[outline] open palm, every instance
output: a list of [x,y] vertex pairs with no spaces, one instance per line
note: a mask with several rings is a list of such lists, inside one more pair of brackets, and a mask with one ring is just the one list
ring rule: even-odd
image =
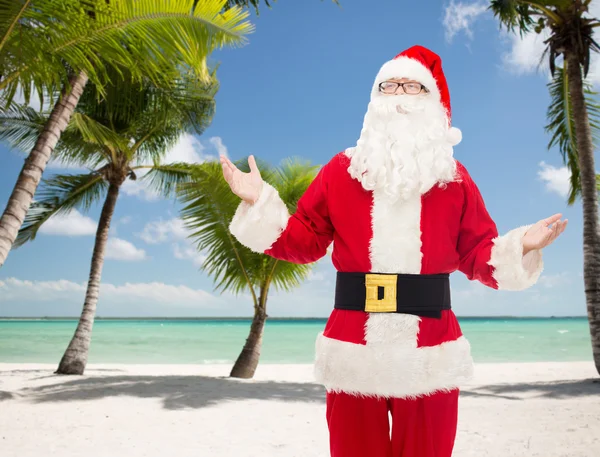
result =
[[530,228],[523,237],[523,246],[525,251],[528,252],[535,249],[542,249],[551,244],[565,229],[568,221],[567,220],[561,221],[561,214],[556,214],[540,221],[530,227]]
[[253,204],[258,200],[263,186],[263,180],[253,155],[249,157],[248,162],[250,169],[249,173],[242,172],[226,157],[222,155],[220,159],[223,171],[223,176],[230,187],[233,193],[248,203]]

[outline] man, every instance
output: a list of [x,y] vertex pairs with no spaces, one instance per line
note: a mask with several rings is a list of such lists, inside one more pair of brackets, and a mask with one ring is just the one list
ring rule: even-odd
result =
[[[439,56],[421,46],[414,46],[383,65],[376,78],[358,144],[337,155],[323,167],[298,204],[296,213],[291,216],[276,190],[262,180],[253,157],[249,157],[250,173],[241,173],[228,159],[221,157],[224,176],[234,192],[243,199],[229,228],[239,241],[252,250],[294,263],[310,263],[322,258],[333,241],[332,261],[338,272],[334,308],[323,333],[317,338],[315,370],[317,380],[327,388],[327,417],[332,457],[451,457],[455,437],[459,387],[471,378],[473,366],[469,346],[450,307],[449,274],[457,270],[494,289],[521,290],[535,284],[542,270],[542,250],[566,229],[560,213],[531,226],[519,227],[500,237],[478,190],[464,166],[453,158],[453,146],[461,141],[461,132],[451,126],[450,99]],[[391,412],[391,434],[388,416]]]

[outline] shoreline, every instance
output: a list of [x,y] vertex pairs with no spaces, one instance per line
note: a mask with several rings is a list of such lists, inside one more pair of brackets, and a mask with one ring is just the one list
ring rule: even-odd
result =
[[[102,457],[117,455],[160,457],[175,453],[179,456],[260,457],[328,456],[328,438],[325,417],[325,390],[313,382],[312,364],[260,365],[253,380],[228,379],[231,365],[89,364],[84,376],[62,376],[52,374],[57,365],[0,363],[0,454],[4,457],[36,457],[40,455]],[[454,455],[462,457],[521,457],[525,455],[545,457],[596,457],[600,451],[600,381],[592,362],[552,362],[514,363],[475,364],[475,379],[461,390],[458,432]]]

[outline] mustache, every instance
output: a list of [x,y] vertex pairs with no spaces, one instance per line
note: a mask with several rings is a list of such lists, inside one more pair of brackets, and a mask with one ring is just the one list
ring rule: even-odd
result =
[[382,99],[371,101],[371,108],[376,114],[384,116],[395,115],[404,115],[417,114],[426,111],[428,105],[426,101],[422,99],[419,99],[415,96],[408,97],[400,96],[392,98],[391,95],[389,100]]

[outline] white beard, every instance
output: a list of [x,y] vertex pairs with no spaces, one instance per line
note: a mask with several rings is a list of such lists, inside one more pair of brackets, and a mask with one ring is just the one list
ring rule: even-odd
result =
[[361,134],[356,147],[346,149],[346,155],[352,159],[348,170],[352,177],[360,181],[365,190],[381,190],[392,200],[403,200],[426,193],[436,184],[443,185],[454,180],[456,173],[456,163],[453,157],[453,146],[447,139],[448,123],[444,107],[432,96],[389,96],[375,95],[369,105]]

